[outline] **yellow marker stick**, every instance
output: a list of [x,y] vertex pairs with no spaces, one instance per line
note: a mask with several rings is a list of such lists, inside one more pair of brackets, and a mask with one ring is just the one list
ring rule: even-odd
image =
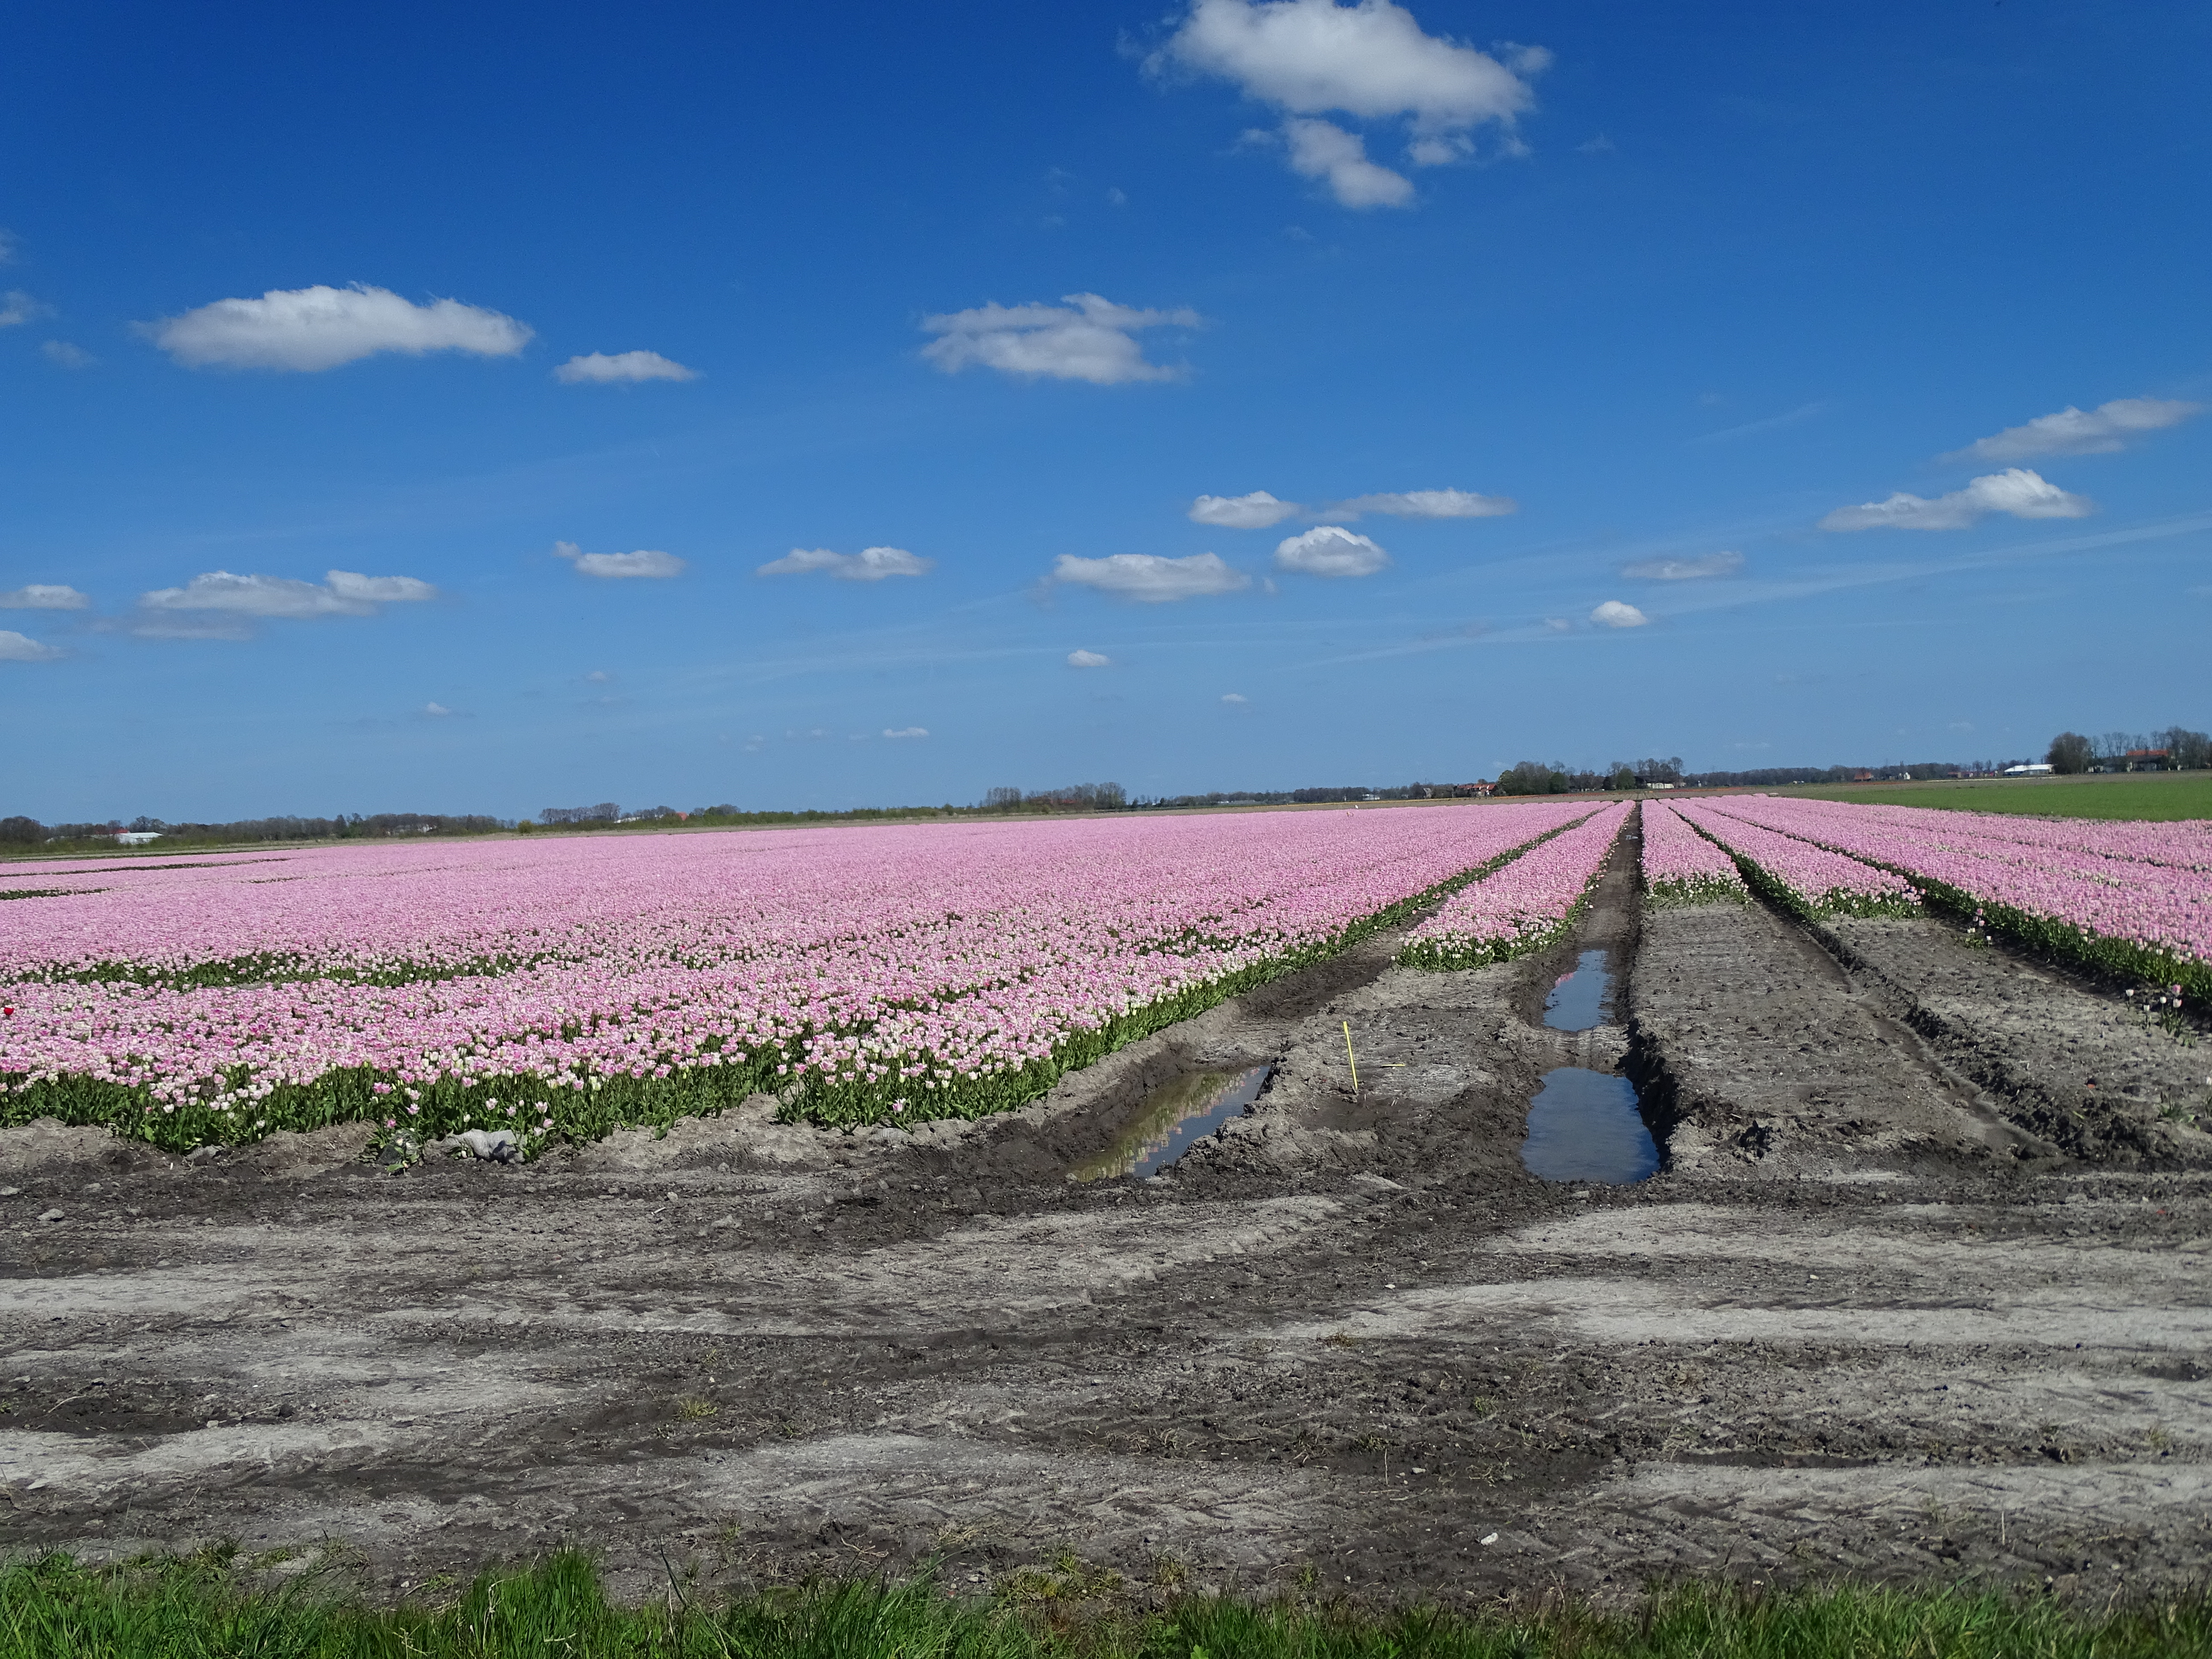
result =
[[1345,1021],[1343,1027],[1352,1085],[1356,1094],[1358,1091],[1356,1060],[1353,1050],[1348,1021]]

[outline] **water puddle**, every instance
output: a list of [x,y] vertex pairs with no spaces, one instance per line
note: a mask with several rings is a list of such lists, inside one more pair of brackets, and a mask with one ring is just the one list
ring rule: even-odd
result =
[[1638,1182],[1656,1173],[1661,1160],[1654,1140],[1639,1113],[1634,1087],[1626,1077],[1568,1066],[1547,1073],[1529,1110],[1522,1159],[1530,1172],[1550,1181],[1591,1181],[1618,1184]]
[[1612,985],[1605,950],[1590,950],[1581,952],[1576,969],[1561,978],[1547,998],[1543,1023],[1547,1027],[1565,1031],[1589,1030],[1601,1023]]
[[1111,1151],[1070,1171],[1072,1179],[1087,1181],[1123,1176],[1146,1177],[1175,1163],[1198,1140],[1245,1112],[1255,1099],[1273,1068],[1263,1065],[1247,1069],[1199,1072],[1182,1076],[1153,1091],[1140,1104],[1133,1118]]

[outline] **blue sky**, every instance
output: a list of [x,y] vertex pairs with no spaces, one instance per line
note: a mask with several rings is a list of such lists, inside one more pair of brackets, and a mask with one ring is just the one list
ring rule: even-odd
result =
[[1194,6],[799,9],[70,6],[17,19],[0,73],[4,516],[0,521],[0,811],[62,818],[635,805],[787,806],[975,799],[985,788],[1112,778],[1140,793],[1484,776],[1523,756],[1584,764],[1659,752],[1703,768],[2028,754],[2057,730],[2212,724],[2203,641],[2212,617],[2212,115],[2203,95],[2212,15],[2202,4],[2032,0],[1843,8],[1203,1]]

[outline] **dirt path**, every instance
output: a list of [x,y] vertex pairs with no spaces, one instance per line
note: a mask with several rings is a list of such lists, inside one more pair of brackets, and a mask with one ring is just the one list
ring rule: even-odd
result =
[[[2212,1184],[2195,1130],[2154,1113],[2146,1146],[2046,1133],[2047,1103],[2008,1088],[1979,1053],[2037,1075],[2045,1040],[2112,1077],[2178,1079],[2209,1054],[2113,1012],[2115,999],[1985,951],[1962,974],[1936,922],[1852,932],[1855,968],[1764,909],[1639,910],[1626,845],[1576,936],[1540,958],[1462,975],[1396,969],[1387,937],[1109,1057],[1027,1112],[963,1129],[860,1139],[774,1127],[756,1109],[517,1170],[461,1162],[390,1177],[355,1164],[340,1134],[189,1164],[63,1130],[0,1136],[1,1545],[105,1554],[234,1541],[246,1551],[331,1549],[386,1588],[581,1541],[641,1595],[673,1564],[710,1584],[944,1559],[954,1583],[982,1583],[1067,1549],[1145,1583],[1290,1584],[1462,1599],[1555,1585],[1624,1595],[1657,1574],[2051,1580],[2089,1595],[2191,1581],[2212,1545],[2205,1425],[2212,1420]],[[1564,1064],[1637,1070],[1670,1165],[1637,1187],[1547,1184],[1520,1165],[1523,1112],[1544,1072]],[[1072,1184],[1065,1171],[1109,1146],[1147,1089],[1183,1070],[1267,1062],[1278,1068],[1255,1109],[1157,1180]],[[1612,1018],[1583,1034],[1540,1025],[1545,990],[1589,948],[1625,975]],[[1365,1086],[1353,1094],[1343,1050],[1349,1021]]]

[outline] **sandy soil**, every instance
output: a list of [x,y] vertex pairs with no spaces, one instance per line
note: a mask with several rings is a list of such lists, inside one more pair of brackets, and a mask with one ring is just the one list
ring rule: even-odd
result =
[[[360,1164],[361,1134],[335,1131],[188,1163],[54,1125],[0,1134],[0,1547],[106,1555],[210,1545],[338,1562],[386,1589],[578,1542],[641,1595],[672,1570],[718,1585],[941,1559],[953,1583],[978,1586],[1066,1551],[1143,1585],[1310,1586],[1457,1601],[1561,1586],[1607,1596],[1687,1570],[1772,1583],[1819,1577],[2030,1582],[2095,1598],[2195,1580],[2212,1545],[2212,1142],[2192,1127],[2212,1054],[2130,1016],[2119,998],[1917,922],[1840,925],[1820,937],[1750,906],[1642,911],[1626,846],[1577,936],[1539,958],[1461,975],[1396,969],[1386,937],[1109,1057],[1024,1113],[975,1125],[850,1138],[773,1124],[767,1103],[514,1169],[461,1159],[392,1176]],[[1518,1160],[1527,1100],[1562,1063],[1636,1075],[1668,1166],[1633,1188],[1540,1182]],[[1066,1172],[1107,1148],[1148,1088],[1194,1066],[1277,1066],[1255,1109],[1154,1181],[1072,1183]],[[1605,949],[1621,976],[1609,1021],[1577,1035],[1542,1028],[1544,992],[1583,949]],[[1364,1088],[1351,1088],[1342,1024],[1351,1023]]]

